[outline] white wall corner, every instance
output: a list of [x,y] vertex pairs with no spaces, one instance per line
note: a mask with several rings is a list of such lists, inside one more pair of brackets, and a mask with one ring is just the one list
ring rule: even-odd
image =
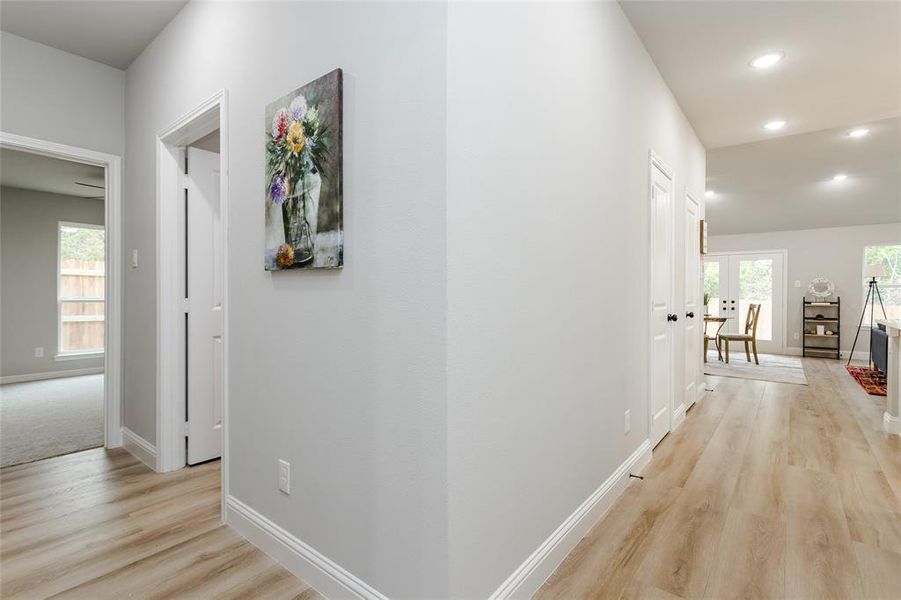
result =
[[159,471],[157,464],[157,450],[155,446],[139,435],[124,426],[121,429],[122,445],[125,449],[146,465],[155,471]]
[[597,488],[502,584],[490,597],[490,600],[531,597],[562,562],[569,553],[590,530],[598,522],[602,519],[627,487],[630,473],[639,473],[650,462],[652,451],[650,440],[645,440],[632,455],[617,468],[612,475]]
[[267,555],[275,560],[296,576],[313,586],[318,592],[329,598],[348,598],[372,600],[388,600],[386,596],[304,542],[233,496],[229,496],[226,501],[225,522]]

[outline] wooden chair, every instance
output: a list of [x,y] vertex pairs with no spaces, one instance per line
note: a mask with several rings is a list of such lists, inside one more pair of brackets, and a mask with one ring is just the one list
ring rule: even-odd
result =
[[756,343],[756,334],[760,310],[762,305],[758,304],[750,304],[746,320],[744,333],[736,334],[719,334],[720,345],[725,344],[725,362],[729,363],[729,345],[731,341],[743,342],[744,344],[747,359],[749,363],[751,359],[749,346],[753,348],[754,360],[755,364],[759,365]]

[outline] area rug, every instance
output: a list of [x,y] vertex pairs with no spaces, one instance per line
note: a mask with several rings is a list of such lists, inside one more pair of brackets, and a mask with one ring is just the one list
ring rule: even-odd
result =
[[752,361],[749,363],[745,357],[744,352],[731,352],[729,364],[718,360],[716,350],[708,352],[708,359],[704,366],[704,373],[709,375],[804,385],[808,384],[802,363],[798,357],[777,355],[759,354],[759,366]]
[[103,374],[0,385],[0,465],[7,466],[60,455],[103,445]]
[[868,394],[878,396],[887,396],[887,384],[886,375],[874,369],[863,367],[846,366],[847,371]]

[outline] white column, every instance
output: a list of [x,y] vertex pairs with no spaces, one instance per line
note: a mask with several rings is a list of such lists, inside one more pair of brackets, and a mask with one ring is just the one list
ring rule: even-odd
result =
[[888,336],[887,385],[887,404],[883,419],[884,428],[888,433],[901,434],[901,321],[893,320],[879,320],[878,323],[885,326]]

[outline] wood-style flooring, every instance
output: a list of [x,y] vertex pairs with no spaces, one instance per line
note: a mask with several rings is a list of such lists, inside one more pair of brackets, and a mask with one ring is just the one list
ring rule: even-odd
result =
[[842,362],[819,359],[803,360],[810,386],[708,377],[708,386],[714,389],[690,411],[682,425],[659,444],[642,481],[635,480],[609,512],[575,548],[535,596],[536,600],[598,598],[674,599],[681,598],[901,599],[901,438],[885,434],[881,426],[885,399],[866,395],[848,375]]
[[[810,386],[709,377],[713,390],[689,412],[681,427],[658,446],[642,480],[633,482],[603,520],[584,538],[537,594],[536,599],[793,598],[901,599],[901,438],[885,435],[881,426],[883,399],[865,395],[837,361],[804,360]],[[99,449],[0,470],[0,597],[5,598],[321,598],[315,592],[219,522],[220,475],[218,462],[163,475],[152,472],[125,451]]]
[[0,597],[7,599],[76,598],[80,599],[159,598],[322,598],[315,591],[259,551],[237,533],[220,523],[220,466],[218,461],[168,474],[156,474],[125,451],[98,449],[0,469]]

